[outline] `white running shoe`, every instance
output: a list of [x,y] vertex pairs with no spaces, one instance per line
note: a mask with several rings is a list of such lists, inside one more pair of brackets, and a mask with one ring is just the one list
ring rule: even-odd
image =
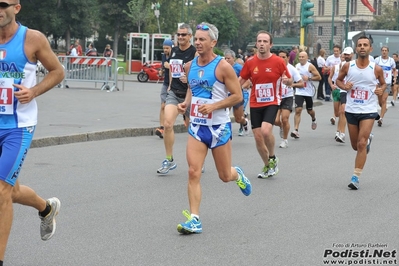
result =
[[288,146],[288,140],[282,140],[279,146],[281,148],[287,148]]

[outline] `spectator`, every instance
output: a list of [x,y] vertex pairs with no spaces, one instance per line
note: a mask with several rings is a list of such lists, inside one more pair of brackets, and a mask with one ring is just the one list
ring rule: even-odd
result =
[[103,56],[106,57],[113,57],[113,50],[111,48],[110,44],[107,44],[103,53]]
[[76,42],[72,47],[70,54],[70,56],[78,56],[78,54],[77,47]]
[[77,56],[81,56],[83,55],[83,51],[81,46],[80,43],[79,39],[76,39],[75,42],[77,52]]
[[98,56],[97,50],[96,49],[91,42],[88,47],[88,50],[86,52],[86,56]]
[[298,52],[298,46],[293,46],[292,49],[289,54],[289,63],[293,65],[294,63],[294,61]]

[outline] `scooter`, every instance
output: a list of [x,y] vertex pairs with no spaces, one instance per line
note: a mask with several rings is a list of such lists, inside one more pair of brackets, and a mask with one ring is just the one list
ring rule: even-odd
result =
[[153,81],[157,81],[157,82],[165,80],[164,79],[164,77],[159,75],[159,74],[161,67],[161,63],[156,63],[150,64],[149,62],[145,62],[147,63],[144,63],[140,72],[138,73],[137,78],[139,82],[147,82],[148,80]]

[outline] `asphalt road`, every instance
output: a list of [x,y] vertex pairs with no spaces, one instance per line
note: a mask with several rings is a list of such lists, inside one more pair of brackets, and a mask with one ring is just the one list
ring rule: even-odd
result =
[[[30,149],[20,177],[21,183],[31,186],[43,197],[58,196],[62,203],[55,236],[48,242],[40,241],[39,221],[35,210],[15,204],[13,226],[6,255],[6,265],[67,265],[171,265],[301,265],[305,266],[326,265],[325,261],[333,256],[322,257],[330,250],[347,264],[359,258],[340,256],[341,251],[381,250],[389,252],[388,257],[379,259],[396,259],[394,252],[399,246],[398,220],[399,216],[397,172],[399,116],[399,107],[389,108],[382,128],[376,126],[373,130],[375,136],[366,165],[360,180],[361,190],[351,192],[347,187],[353,170],[355,154],[348,143],[339,144],[334,141],[335,127],[329,124],[332,108],[332,103],[325,103],[315,108],[319,128],[311,130],[309,117],[304,111],[300,128],[301,139],[290,139],[288,149],[276,149],[280,171],[276,177],[265,180],[256,178],[262,167],[252,136],[238,137],[236,133],[233,139],[233,163],[242,167],[253,184],[253,194],[245,198],[234,183],[225,184],[219,180],[210,152],[206,160],[206,171],[202,177],[203,195],[201,214],[203,234],[184,236],[177,234],[176,225],[185,220],[180,211],[188,208],[187,195],[187,166],[185,158],[185,144],[188,134],[176,134],[174,157],[179,167],[165,176],[156,175],[156,171],[164,158],[163,141],[153,135],[81,142]],[[132,105],[139,109],[124,107],[125,101],[136,101],[146,87],[136,86],[121,92],[90,91],[93,100],[87,110],[80,110],[71,104],[72,116],[67,113],[55,119],[60,123],[82,125],[81,127],[59,126],[66,135],[91,131],[127,127],[136,123],[135,117],[145,116],[149,126],[157,126],[157,87],[148,86],[152,105],[138,101]],[[54,132],[45,132],[45,128],[52,129],[52,119],[49,113],[43,116],[37,131],[37,137],[54,136]],[[121,104],[122,111],[111,108],[104,114],[100,110],[114,99]],[[44,94],[41,112],[48,107],[48,112],[60,105],[56,102],[46,103]],[[123,119],[108,127],[105,122],[96,124],[95,118],[111,122],[113,116]],[[277,146],[279,144],[278,129],[275,128]],[[81,99],[81,90],[76,90],[77,99]],[[382,247],[370,246],[379,243]],[[235,133],[239,129],[234,125]],[[365,259],[377,259],[369,256]],[[76,115],[81,113],[79,120]]]

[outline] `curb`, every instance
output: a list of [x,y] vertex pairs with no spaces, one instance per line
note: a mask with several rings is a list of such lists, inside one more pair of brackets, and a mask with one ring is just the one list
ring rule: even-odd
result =
[[[68,144],[84,142],[95,141],[110,139],[123,138],[128,137],[151,136],[155,136],[155,128],[129,128],[117,129],[95,132],[72,135],[53,137],[46,137],[32,140],[30,148],[37,148]],[[183,133],[187,132],[187,128],[182,124],[178,124],[174,126],[174,133]],[[314,101],[314,106],[320,106],[324,104],[320,101]],[[230,122],[235,123],[235,119],[233,115]]]

